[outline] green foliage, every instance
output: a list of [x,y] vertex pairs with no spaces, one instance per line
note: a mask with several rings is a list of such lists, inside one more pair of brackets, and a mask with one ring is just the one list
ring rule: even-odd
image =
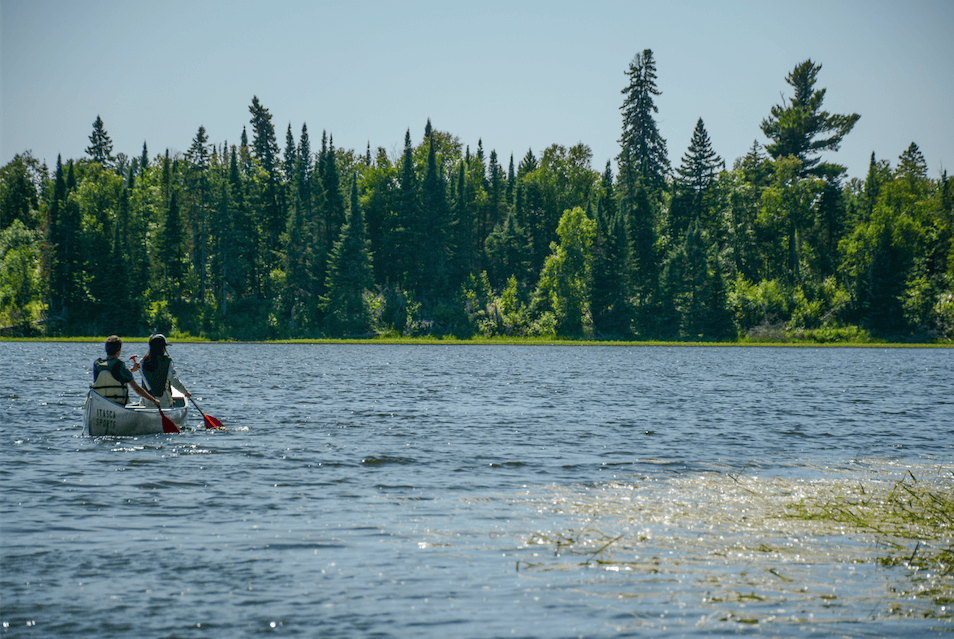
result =
[[738,274],[729,289],[728,302],[733,311],[736,325],[743,333],[759,326],[781,326],[789,320],[792,297],[787,288],[776,280],[763,280],[756,284]]
[[369,290],[373,284],[372,262],[365,227],[364,219],[359,202],[357,188],[357,176],[355,173],[352,184],[351,207],[348,212],[339,239],[335,244],[329,258],[326,288],[327,292],[322,298],[322,309],[325,315],[325,323],[330,334],[339,336],[346,335],[357,335],[369,333],[371,328],[371,316],[369,306]]
[[654,114],[659,112],[653,98],[662,94],[656,86],[656,66],[652,51],[647,49],[635,55],[626,72],[628,84],[621,92],[625,97],[621,109],[623,116],[622,134],[620,139],[621,153],[618,159],[625,189],[630,192],[638,182],[653,191],[661,191],[665,186],[670,169],[666,148],[666,142],[659,133]]
[[702,119],[698,119],[688,150],[683,157],[672,186],[672,197],[669,212],[669,229],[673,238],[680,237],[685,233],[692,221],[698,220],[709,233],[713,232],[714,215],[717,202],[716,178],[719,169],[723,167],[723,161],[713,149]]
[[768,139],[725,170],[700,117],[680,166],[671,177],[665,144],[656,125],[656,65],[650,50],[643,50],[629,64],[623,102],[618,177],[608,162],[602,175],[593,170],[590,146],[551,144],[538,155],[528,149],[518,163],[477,142],[475,150],[427,122],[422,141],[414,146],[408,129],[403,152],[336,150],[332,137],[323,131],[320,151],[313,153],[305,124],[297,144],[289,123],[282,158],[269,111],[254,96],[249,110],[252,141],[244,128],[237,146],[211,144],[202,125],[185,153],[116,154],[100,117],[95,121],[86,158],[57,163],[53,174],[27,152],[0,168],[0,230],[4,235],[1,318],[20,332],[148,334],[152,328],[224,339],[309,338],[325,334],[427,336],[658,338],[689,340],[755,339],[951,341],[954,337],[954,190],[946,174],[933,180],[917,144],[909,144],[895,164],[872,157],[867,177],[842,183],[842,167],[824,161],[854,126],[857,115],[831,115],[821,108],[826,90],[815,88],[821,66],[809,61],[797,65],[786,79],[795,95],[773,108],[762,124]]
[[589,306],[589,288],[592,257],[591,248],[595,232],[595,222],[587,218],[582,208],[576,207],[564,212],[556,230],[561,242],[551,244],[551,255],[546,259],[535,296],[542,301],[555,313],[558,334],[566,336],[579,336],[583,334]]
[[827,89],[814,89],[822,65],[813,63],[810,59],[799,64],[787,75],[785,81],[795,90],[792,99],[783,99],[782,103],[772,107],[770,116],[761,122],[762,132],[772,141],[765,149],[776,160],[791,156],[800,162],[802,175],[837,177],[845,170],[840,165],[821,163],[818,154],[824,151],[837,151],[843,138],[850,132],[860,117],[856,114],[847,115],[831,114],[821,108]]
[[44,177],[39,162],[29,153],[15,155],[12,161],[0,169],[0,229],[5,229],[17,219],[28,228],[37,229],[40,225],[38,188]]
[[35,323],[41,319],[45,306],[40,298],[43,282],[40,270],[40,260],[42,239],[39,232],[28,229],[20,219],[15,219],[12,224],[0,232],[0,327],[13,327],[22,335],[31,335],[36,333]]
[[104,123],[98,114],[93,124],[93,130],[90,136],[90,146],[86,148],[86,152],[90,157],[93,162],[98,162],[102,167],[107,168],[111,166],[113,158],[111,154],[113,146],[112,142],[105,129]]

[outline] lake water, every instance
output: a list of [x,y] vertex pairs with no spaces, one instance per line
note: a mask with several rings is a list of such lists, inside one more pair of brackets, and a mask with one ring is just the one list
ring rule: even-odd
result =
[[[506,637],[701,637],[738,635],[784,637],[952,636],[954,577],[879,563],[889,551],[918,553],[923,547],[871,531],[788,517],[792,506],[862,490],[874,495],[912,477],[948,492],[954,487],[954,351],[947,349],[172,344],[168,352],[203,410],[225,422],[228,431],[207,431],[194,411],[181,434],[120,438],[82,438],[82,407],[101,344],[3,343],[0,436],[0,635],[7,637]],[[145,352],[144,344],[129,344],[123,355]],[[932,544],[952,544],[952,530]]]

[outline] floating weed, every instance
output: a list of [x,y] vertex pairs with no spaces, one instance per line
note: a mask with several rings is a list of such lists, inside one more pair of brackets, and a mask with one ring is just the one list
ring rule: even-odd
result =
[[923,571],[935,571],[944,578],[954,574],[954,544],[951,539],[954,532],[954,498],[950,488],[918,480],[909,470],[906,476],[894,483],[887,492],[876,488],[867,490],[860,484],[855,491],[831,495],[807,504],[804,500],[791,508],[791,516],[807,520],[836,522],[876,533],[879,545],[889,549],[889,554],[878,558],[880,565],[887,567],[900,566]]
[[[810,479],[754,476],[749,466],[740,471],[685,474],[660,480],[642,477],[578,489],[557,486],[532,494],[531,501],[538,510],[559,513],[576,522],[564,532],[539,532],[529,537],[524,548],[550,547],[562,571],[588,566],[608,576],[593,582],[594,594],[640,600],[656,597],[677,598],[689,605],[723,608],[708,618],[756,624],[784,618],[796,623],[805,609],[833,621],[852,615],[865,619],[878,612],[888,617],[951,619],[954,599],[954,502],[950,473],[944,478],[937,466],[925,466],[900,476],[898,467],[865,466],[865,481],[843,475]],[[553,561],[518,562],[519,569],[526,572],[554,570]],[[573,556],[576,564],[564,563]]]

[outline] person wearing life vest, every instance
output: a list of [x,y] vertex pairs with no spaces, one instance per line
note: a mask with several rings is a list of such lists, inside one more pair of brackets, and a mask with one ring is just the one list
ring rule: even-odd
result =
[[149,341],[149,352],[143,357],[142,361],[134,364],[132,372],[141,371],[143,382],[143,387],[155,396],[159,398],[160,406],[165,407],[172,406],[171,388],[175,388],[187,397],[192,397],[190,393],[178,377],[173,365],[171,357],[166,353],[167,339],[161,334],[154,334]]
[[94,380],[91,386],[93,390],[107,399],[121,406],[129,404],[129,387],[132,387],[135,392],[147,401],[159,406],[159,401],[137,383],[132,374],[121,359],[122,341],[118,336],[112,335],[105,342],[106,358],[95,359],[93,366],[93,372]]

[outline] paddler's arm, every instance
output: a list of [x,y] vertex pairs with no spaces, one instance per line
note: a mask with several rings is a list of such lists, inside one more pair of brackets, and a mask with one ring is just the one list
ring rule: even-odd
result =
[[138,384],[134,379],[128,382],[135,392],[143,398],[153,403],[158,407],[160,402],[155,398],[147,391]]

